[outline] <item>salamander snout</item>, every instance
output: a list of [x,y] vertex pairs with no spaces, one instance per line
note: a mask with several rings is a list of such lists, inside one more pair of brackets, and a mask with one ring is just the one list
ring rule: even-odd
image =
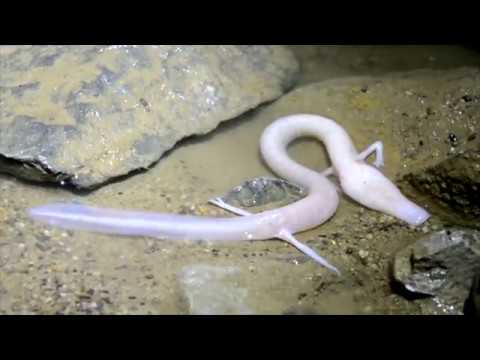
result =
[[431,216],[426,210],[414,203],[405,197],[394,183],[387,178],[384,174],[374,167],[368,164],[361,162],[356,162],[353,166],[349,168],[347,173],[343,172],[340,173],[340,180],[343,191],[354,200],[367,207],[390,215],[407,222],[412,225],[418,225],[426,221]]

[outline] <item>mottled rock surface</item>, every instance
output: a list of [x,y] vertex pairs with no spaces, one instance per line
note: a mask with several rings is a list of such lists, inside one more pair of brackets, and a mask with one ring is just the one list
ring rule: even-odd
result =
[[183,138],[196,134],[204,134],[216,128],[220,122],[233,118],[262,103],[276,98],[292,85],[299,66],[290,50],[279,46],[185,46],[160,45],[152,46],[0,46],[0,169],[26,179],[70,183],[79,188],[92,187],[135,170],[147,168]]
[[480,320],[480,270],[474,278],[472,282],[472,286],[471,287],[469,296],[465,303],[464,310],[464,314],[468,316],[475,317]]
[[189,314],[202,315],[233,314],[253,314],[252,311],[245,302],[248,297],[248,290],[238,286],[238,277],[240,270],[232,266],[224,267],[197,264],[192,266],[186,267],[180,275],[179,280],[182,293],[188,304]]
[[405,175],[405,179],[417,189],[428,195],[443,205],[452,209],[467,220],[471,220],[474,226],[480,217],[480,149],[477,150],[471,149],[449,157],[447,159],[425,169]]
[[247,208],[251,212],[257,212],[269,209],[282,207],[299,200],[307,195],[307,191],[300,186],[286,180],[282,179],[267,177],[258,177],[247,181],[235,187],[219,199],[230,205],[239,208]]
[[434,296],[440,304],[454,313],[461,313],[471,287],[474,276],[480,269],[480,232],[467,229],[452,229],[432,233],[419,240],[415,243],[396,254],[394,265],[394,276],[396,280],[403,284],[408,291],[421,294]]

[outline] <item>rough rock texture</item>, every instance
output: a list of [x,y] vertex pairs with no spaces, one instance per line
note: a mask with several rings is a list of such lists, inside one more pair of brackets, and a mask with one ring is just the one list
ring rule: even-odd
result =
[[423,170],[411,173],[405,176],[405,179],[417,189],[428,194],[443,205],[447,206],[455,211],[467,219],[476,223],[480,215],[480,150],[475,150],[471,149],[456,155],[449,157],[445,160]]
[[277,98],[292,84],[298,69],[298,64],[290,51],[279,46],[186,46],[161,45],[153,46],[0,46],[0,140],[1,170],[29,179],[70,183],[79,188],[96,186],[110,179],[150,165],[182,138],[195,134],[204,134],[214,129],[220,122],[233,118],[262,103]]
[[479,271],[475,277],[474,277],[470,291],[469,297],[467,299],[465,303],[464,310],[464,314],[468,316],[475,317],[480,320],[480,273]]
[[396,254],[394,264],[394,276],[396,280],[402,283],[407,290],[412,292],[436,297],[439,303],[447,307],[453,312],[461,313],[465,301],[469,293],[474,275],[480,270],[480,232],[467,229],[452,229],[432,233],[419,240],[414,244],[402,250]]

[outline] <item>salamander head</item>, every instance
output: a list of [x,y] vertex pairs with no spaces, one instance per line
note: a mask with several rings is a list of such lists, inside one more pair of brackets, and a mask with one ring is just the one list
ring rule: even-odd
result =
[[363,162],[355,162],[354,165],[348,168],[348,173],[344,172],[340,173],[340,180],[343,191],[350,197],[361,204],[369,208],[391,215],[412,225],[419,225],[426,221],[430,216],[428,212],[405,197],[395,185],[376,168]]

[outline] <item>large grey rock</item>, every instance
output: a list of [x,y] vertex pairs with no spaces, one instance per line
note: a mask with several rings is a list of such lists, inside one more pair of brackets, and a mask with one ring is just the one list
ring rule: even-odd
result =
[[185,46],[160,45],[153,46],[0,46],[0,170],[33,180],[70,183],[79,188],[96,186],[110,179],[138,169],[147,168],[182,138],[196,134],[204,134],[214,129],[220,122],[233,118],[262,103],[277,98],[292,85],[299,66],[290,50],[279,46]]
[[480,269],[480,232],[468,229],[450,229],[429,234],[396,254],[394,262],[394,278],[399,282],[410,292],[426,295],[434,296],[439,304],[452,313],[461,313],[466,299],[468,297],[474,276]]

